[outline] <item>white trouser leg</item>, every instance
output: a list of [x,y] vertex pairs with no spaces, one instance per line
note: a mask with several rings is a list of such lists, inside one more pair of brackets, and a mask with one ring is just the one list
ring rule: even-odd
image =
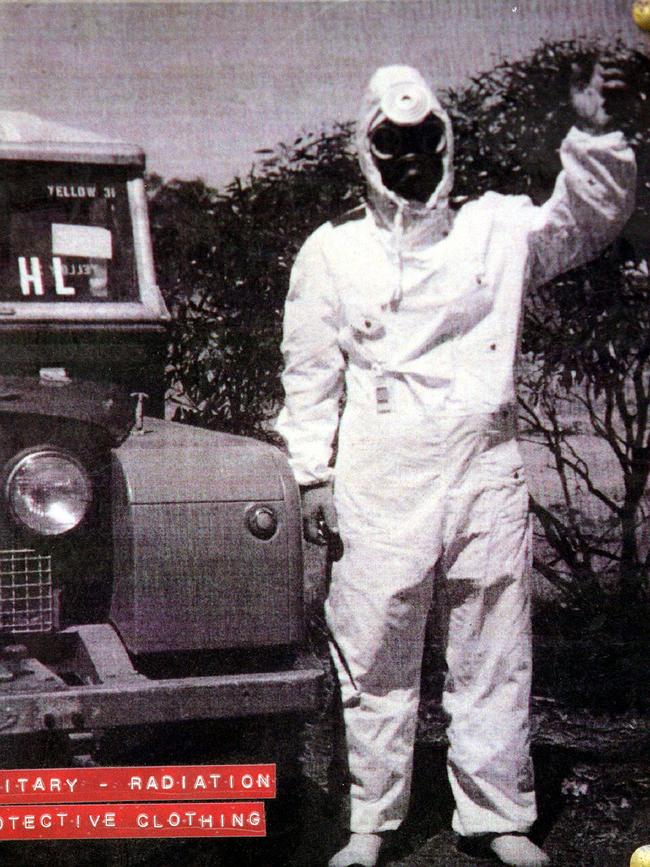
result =
[[532,768],[529,749],[529,707],[532,663],[530,598],[530,519],[527,508],[528,497],[515,443],[506,443],[483,456],[455,504],[455,523],[445,545],[446,592],[448,613],[447,663],[448,669],[442,705],[450,717],[448,772],[456,804],[452,828],[462,835],[528,830],[536,818]]
[[344,558],[335,568],[325,612],[333,639],[332,652],[340,681],[351,779],[351,832],[372,833],[396,829],[405,817],[409,799],[419,696],[421,663],[425,623],[431,595],[431,577],[407,556],[398,554],[386,546],[368,544],[357,537],[347,541]]
[[[456,804],[452,828],[462,835],[527,831],[536,819],[535,798],[529,744],[529,712],[532,658],[530,618],[530,520],[527,515],[527,494],[516,469],[513,485],[486,493],[474,500],[473,509],[453,544],[448,548],[454,555],[447,571],[446,592],[448,612],[447,662],[448,670],[442,704],[449,717],[448,773]],[[490,505],[497,505],[497,511],[490,513]]]
[[448,582],[450,617],[447,656],[448,669],[443,704],[451,719],[449,727],[448,773],[456,804],[453,820],[453,829],[464,835],[528,830],[536,818],[532,768],[529,753],[528,713],[531,667],[528,597],[521,579],[506,578],[486,586],[462,580]]
[[343,559],[334,565],[331,586],[325,609],[334,644],[333,657],[339,673],[351,779],[351,831],[358,833],[375,833],[397,828],[405,816],[409,802],[425,623],[431,599],[432,569],[440,554],[441,535],[439,499],[445,489],[440,480],[447,450],[443,438],[434,431],[428,439],[418,424],[408,423],[397,413],[372,416],[351,414],[347,408],[340,429],[335,488],[335,499],[344,550]]

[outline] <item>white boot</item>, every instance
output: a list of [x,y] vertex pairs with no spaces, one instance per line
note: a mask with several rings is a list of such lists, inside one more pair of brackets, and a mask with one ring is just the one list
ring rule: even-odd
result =
[[352,867],[356,865],[360,867],[376,867],[380,848],[383,840],[379,834],[364,834],[352,833],[348,844],[331,858],[327,867]]
[[496,855],[502,863],[514,867],[544,867],[550,863],[548,856],[526,836],[503,834],[495,837],[489,844],[490,848]]

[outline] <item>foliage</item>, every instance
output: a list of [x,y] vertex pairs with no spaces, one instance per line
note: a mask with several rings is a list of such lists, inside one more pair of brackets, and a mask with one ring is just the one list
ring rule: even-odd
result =
[[298,137],[291,146],[281,145],[271,152],[259,151],[266,157],[260,165],[252,169],[245,183],[236,177],[221,194],[199,181],[162,183],[154,177],[150,184],[152,227],[161,288],[173,312],[169,362],[170,385],[179,402],[176,418],[238,433],[264,436],[281,400],[279,336],[290,267],[300,244],[313,229],[361,195],[361,181],[349,149],[350,125],[339,125],[332,131]]
[[[626,95],[611,110],[636,150],[639,169],[638,208],[621,241],[596,262],[561,277],[530,296],[525,314],[521,407],[528,434],[545,445],[558,480],[559,498],[550,504],[533,503],[546,541],[536,567],[572,602],[591,605],[596,617],[608,581],[622,588],[626,601],[637,600],[647,586],[649,555],[641,537],[650,460],[649,308],[647,303],[650,224],[649,170],[650,62],[622,44],[604,47],[573,40],[543,45],[525,60],[504,63],[444,98],[455,128],[455,205],[491,189],[504,193],[527,193],[538,203],[549,195],[560,167],[557,149],[570,124],[569,84],[574,63],[590,66],[596,49],[617,63],[629,87]],[[169,368],[171,394],[178,400],[176,418],[241,433],[266,436],[281,397],[279,345],[283,303],[293,256],[311,229],[359,202],[364,190],[351,145],[352,124],[343,124],[261,152],[262,160],[244,180],[237,178],[220,193],[201,182],[150,180],[152,224],[160,284],[174,315]],[[621,471],[618,482],[598,478],[580,435],[584,426],[608,449]]]

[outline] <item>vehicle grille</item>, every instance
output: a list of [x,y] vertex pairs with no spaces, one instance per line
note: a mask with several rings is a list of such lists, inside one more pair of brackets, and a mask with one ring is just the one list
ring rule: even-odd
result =
[[54,600],[52,581],[51,556],[41,555],[29,549],[0,550],[0,632],[39,633],[51,631],[55,625]]

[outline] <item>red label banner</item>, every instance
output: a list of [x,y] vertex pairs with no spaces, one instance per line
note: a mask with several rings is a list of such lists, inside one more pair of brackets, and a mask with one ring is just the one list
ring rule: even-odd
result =
[[249,765],[212,765],[166,766],[29,769],[0,771],[0,804],[67,804],[88,802],[147,801],[187,800],[191,801],[272,798],[276,797],[276,766],[272,764]]
[[158,803],[98,804],[0,807],[0,840],[136,838],[199,837],[264,837],[266,833],[264,802],[212,803]]

